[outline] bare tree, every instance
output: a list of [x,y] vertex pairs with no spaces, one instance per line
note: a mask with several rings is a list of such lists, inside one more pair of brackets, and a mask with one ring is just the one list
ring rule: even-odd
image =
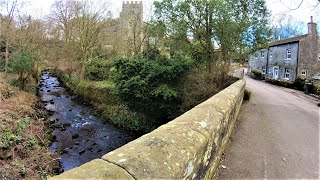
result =
[[131,51],[131,55],[137,55],[141,53],[144,43],[147,37],[147,33],[146,29],[148,28],[148,24],[142,22],[142,20],[140,16],[136,14],[134,14],[133,13],[132,18],[129,23],[129,28],[127,29],[126,36],[128,49],[127,49],[129,53],[126,54],[130,54]]
[[52,6],[52,19],[63,31],[63,37],[66,42],[70,41],[72,37],[72,34],[73,20],[76,16],[76,1],[74,0],[68,0],[64,1],[60,0],[55,2],[54,3]]
[[62,51],[62,57],[56,57],[62,60],[64,65],[66,63],[67,66],[65,68],[67,74],[71,75],[71,74],[75,67],[74,68],[74,63],[73,63],[77,57],[75,44],[74,41],[75,24],[76,12],[77,12],[76,8],[77,2],[74,0],[56,0],[52,6],[51,11],[50,21],[51,21],[53,26],[55,26],[54,30],[56,35],[55,37],[57,41],[63,40],[63,46],[59,49],[60,55]]
[[[290,10],[290,11],[299,9],[301,7],[305,0],[300,0],[296,1],[292,0],[288,1],[289,0],[280,0],[280,1],[286,8]],[[320,4],[320,0],[314,0],[315,2],[314,7],[316,7]]]
[[13,25],[12,24],[14,20],[14,16],[16,12],[18,4],[18,0],[5,0],[3,4],[5,10],[4,14],[1,14],[1,23],[2,30],[1,28],[1,33],[5,38],[5,65],[4,69],[5,73],[5,76],[7,76],[9,59],[9,49],[11,37],[10,36],[10,32],[12,32]]
[[84,1],[76,2],[75,24],[76,22],[76,39],[75,39],[77,46],[81,52],[81,62],[80,79],[81,81],[85,79],[85,70],[86,64],[90,56],[92,51],[97,47],[97,42],[101,33],[101,31],[105,25],[103,20],[107,18],[110,14],[108,10],[108,4],[106,3],[101,4],[93,3],[87,0],[82,0]]
[[301,21],[295,20],[293,16],[286,14],[288,15],[284,15],[280,17],[282,18],[276,19],[274,16],[274,20],[272,20],[275,24],[273,25],[271,29],[272,31],[272,38],[275,40],[280,40],[293,37],[304,34],[304,31],[305,23]]

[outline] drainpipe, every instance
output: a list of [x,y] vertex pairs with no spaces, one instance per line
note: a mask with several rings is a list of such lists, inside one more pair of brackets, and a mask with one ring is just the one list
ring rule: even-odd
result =
[[299,61],[299,56],[300,52],[299,54],[300,50],[300,41],[298,41],[298,45],[297,58],[296,72],[296,75],[294,81],[297,79],[298,75]]
[[267,57],[266,61],[267,59],[266,64],[266,74],[269,78],[269,70],[268,66],[269,62],[269,55],[270,47],[268,44],[267,53]]

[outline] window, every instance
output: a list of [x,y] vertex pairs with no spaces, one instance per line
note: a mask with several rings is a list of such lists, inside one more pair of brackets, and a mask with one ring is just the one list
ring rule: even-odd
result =
[[318,53],[318,61],[320,61],[320,53]]
[[287,54],[286,59],[291,59],[292,56],[291,55],[292,51],[291,53],[291,49],[287,49]]
[[272,58],[272,52],[270,52],[270,58]]
[[266,74],[266,67],[263,66],[262,69],[262,74]]
[[264,58],[265,56],[264,51],[261,51],[261,58]]
[[285,79],[289,79],[290,75],[290,69],[285,69]]
[[301,74],[302,76],[307,77],[307,75],[308,71],[306,69],[302,69]]

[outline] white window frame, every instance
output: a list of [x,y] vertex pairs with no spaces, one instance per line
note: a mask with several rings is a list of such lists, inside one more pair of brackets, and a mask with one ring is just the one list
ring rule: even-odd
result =
[[261,58],[265,58],[265,56],[264,51],[261,51]]
[[266,74],[266,67],[264,66],[262,66],[262,74]]
[[292,56],[292,52],[290,48],[288,48],[287,51],[286,55],[286,59],[291,60]]
[[269,57],[272,58],[273,54],[272,48],[270,48],[269,51]]
[[302,69],[301,71],[301,75],[305,77],[307,77],[308,71],[307,69]]
[[289,81],[290,77],[290,69],[289,68],[285,68],[285,75],[284,79],[288,79]]

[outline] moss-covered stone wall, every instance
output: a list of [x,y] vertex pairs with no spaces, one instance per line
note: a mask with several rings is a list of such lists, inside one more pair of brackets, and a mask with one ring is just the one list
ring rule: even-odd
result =
[[86,179],[154,179],[211,179],[216,171],[221,155],[224,150],[232,131],[242,103],[245,86],[245,80],[239,80],[219,93],[180,116],[174,120],[143,136],[105,155],[99,159],[94,160],[74,169],[52,178],[53,179],[77,179],[81,178]]

